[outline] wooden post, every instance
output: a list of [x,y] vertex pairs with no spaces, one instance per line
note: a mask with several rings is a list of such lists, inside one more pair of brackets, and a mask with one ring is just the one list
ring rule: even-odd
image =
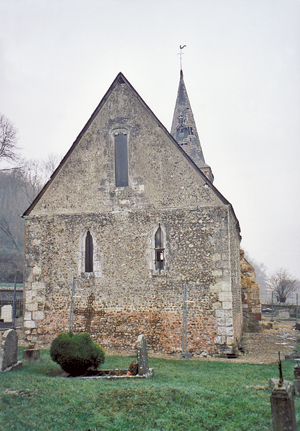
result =
[[12,317],[12,328],[15,329],[15,325],[16,309],[16,277],[15,275],[14,284],[14,289],[13,300]]

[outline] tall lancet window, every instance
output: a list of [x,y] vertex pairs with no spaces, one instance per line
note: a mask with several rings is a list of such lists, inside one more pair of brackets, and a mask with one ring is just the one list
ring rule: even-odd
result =
[[86,235],[85,242],[85,272],[93,272],[93,241],[92,236],[90,233],[90,231],[88,231]]
[[114,139],[115,147],[115,173],[116,187],[124,187],[128,186],[128,159],[127,138],[127,134],[122,132],[114,135]]
[[163,233],[160,225],[159,223],[159,227],[157,230],[155,234],[155,269],[160,271],[164,269],[164,252]]

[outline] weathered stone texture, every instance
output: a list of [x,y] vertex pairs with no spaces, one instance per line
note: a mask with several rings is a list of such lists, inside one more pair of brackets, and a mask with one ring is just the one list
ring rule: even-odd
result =
[[[168,207],[177,208],[183,208],[190,205],[205,206],[208,202],[212,205],[221,202],[209,186],[205,186],[205,181],[186,159],[185,153],[175,146],[173,142],[157,122],[156,118],[149,113],[136,96],[125,84],[116,86],[97,115],[68,156],[67,162],[63,164],[63,169],[59,170],[47,189],[47,194],[43,195],[32,210],[31,215],[89,213],[107,211],[162,208]],[[119,188],[115,187],[113,132],[117,128],[125,128],[128,132],[130,169],[129,174],[129,187]],[[38,247],[39,237],[35,243]]]
[[260,286],[256,283],[255,272],[254,268],[250,264],[245,258],[243,250],[240,250],[241,279],[242,300],[243,304],[244,329],[245,331],[254,332],[261,330],[261,307]]
[[[28,268],[27,278],[32,281],[25,285],[26,311],[24,322],[25,328],[44,328],[48,332],[51,325],[51,316],[65,312],[64,326],[57,327],[58,323],[57,316],[53,322],[55,331],[66,329],[73,276],[77,278],[76,296],[81,296],[78,301],[81,305],[86,303],[88,295],[93,292],[97,299],[93,307],[104,310],[105,316],[98,319],[99,331],[102,338],[107,338],[106,333],[115,339],[122,339],[124,335],[134,342],[143,324],[140,318],[149,314],[151,324],[148,329],[143,330],[151,346],[158,349],[177,350],[181,349],[181,338],[183,285],[186,280],[189,288],[189,299],[195,303],[189,306],[189,327],[194,340],[189,348],[200,352],[201,348],[213,350],[214,336],[221,335],[217,330],[215,315],[218,309],[227,309],[227,303],[231,298],[231,292],[222,290],[223,284],[228,290],[231,283],[227,270],[229,258],[226,254],[225,227],[220,233],[220,227],[226,219],[227,207],[189,210],[164,211],[159,218],[166,235],[165,254],[165,270],[161,274],[154,269],[154,247],[152,242],[157,223],[158,214],[154,212],[119,213],[99,215],[41,217],[33,219],[27,229],[26,254],[40,261],[32,261]],[[84,258],[76,252],[80,248],[83,226],[88,226],[93,235],[101,245],[100,261],[101,267],[101,276],[80,272],[81,264],[77,261]],[[47,235],[43,236],[36,252],[30,236],[34,237],[37,230],[47,231]],[[232,336],[232,320],[233,314],[231,309],[223,326],[227,336]],[[116,327],[126,324],[131,318],[133,321],[131,331],[118,331]],[[156,334],[150,334],[154,323]],[[51,260],[46,252],[51,248]],[[163,344],[158,341],[162,338],[166,340]],[[41,271],[36,272],[37,264]],[[69,241],[71,231],[73,240]],[[121,312],[119,318],[115,311]],[[215,275],[211,268],[216,268]],[[115,318],[120,323],[116,326]],[[207,334],[203,340],[203,333]]]
[[[94,310],[103,312],[95,315],[91,323],[91,334],[103,347],[134,348],[136,337],[142,333],[146,336],[149,348],[154,351],[181,352],[183,288],[187,283],[189,304],[188,309],[188,350],[199,354],[203,351],[214,353],[218,351],[232,352],[241,336],[241,305],[239,255],[239,227],[231,206],[187,157],[128,84],[115,84],[63,161],[58,170],[25,217],[25,312],[24,327],[29,339],[51,339],[60,331],[67,330],[71,298],[72,280],[76,277],[75,307],[84,308],[91,293],[95,295]],[[128,144],[129,186],[120,188],[115,187],[113,131],[119,128],[128,130]],[[155,233],[161,225],[164,241],[164,270],[155,270]],[[86,273],[84,267],[84,249],[87,230],[91,233],[93,239],[94,273]],[[84,330],[85,317],[77,313],[74,317],[74,331]]]
[[17,360],[18,350],[18,337],[16,332],[14,329],[10,329],[5,331],[1,338],[0,353],[0,372],[5,371],[10,368],[18,366],[22,364]]
[[148,354],[146,337],[143,335],[139,335],[139,336],[136,343],[137,355],[138,367],[138,371],[139,375],[145,375],[149,373]]

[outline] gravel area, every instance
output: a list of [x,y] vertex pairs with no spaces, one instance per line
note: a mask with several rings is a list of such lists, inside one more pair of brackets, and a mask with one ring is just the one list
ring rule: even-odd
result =
[[238,358],[230,359],[231,362],[248,363],[260,363],[264,364],[278,362],[278,351],[280,351],[281,358],[283,361],[286,355],[295,349],[296,345],[300,343],[300,335],[299,331],[292,329],[295,325],[295,321],[287,320],[289,321],[282,321],[278,322],[278,329],[264,329],[259,333],[245,333],[243,337],[243,345],[245,353],[238,356]]

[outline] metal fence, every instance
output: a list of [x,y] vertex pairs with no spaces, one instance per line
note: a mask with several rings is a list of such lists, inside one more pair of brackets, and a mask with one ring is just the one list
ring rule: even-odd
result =
[[[294,292],[290,295],[287,298],[285,303],[282,303],[278,302],[276,297],[275,293],[270,290],[264,290],[266,291],[261,290],[261,303],[272,303],[272,299],[274,304],[277,303],[277,304],[288,305],[294,304],[295,306],[297,303],[297,297],[299,302],[300,302],[300,291],[298,292]],[[273,300],[272,297],[272,295],[273,296]]]
[[296,293],[290,295],[287,301],[283,303],[278,301],[276,295],[270,291],[268,296],[261,295],[262,312],[265,317],[268,315],[271,317],[271,321],[276,320],[292,320],[296,321],[296,324],[299,324],[300,318],[300,305],[299,307],[300,294]]

